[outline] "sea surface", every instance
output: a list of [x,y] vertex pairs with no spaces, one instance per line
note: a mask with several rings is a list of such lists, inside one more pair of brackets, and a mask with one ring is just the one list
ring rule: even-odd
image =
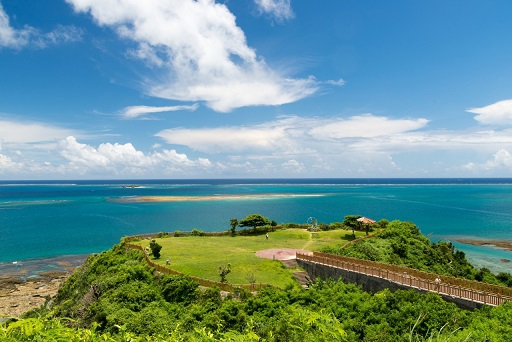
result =
[[[512,241],[512,179],[302,179],[228,180],[168,180],[76,181],[0,182],[0,275],[9,273],[25,265],[57,265],[63,257],[74,257],[107,250],[120,241],[121,237],[140,233],[186,231],[196,229],[207,231],[228,231],[231,217],[241,219],[252,213],[259,213],[279,223],[306,223],[311,216],[321,223],[341,222],[346,215],[356,214],[375,219],[413,221],[432,241],[445,240],[452,241],[457,248],[465,252],[471,262],[479,267],[487,267],[494,271],[512,272],[512,263],[504,263],[502,259],[512,260],[512,252],[492,247],[480,247],[458,243],[455,239],[466,238],[503,240]],[[167,202],[138,202],[139,196],[179,196],[188,200]],[[190,197],[203,199],[191,202]]]

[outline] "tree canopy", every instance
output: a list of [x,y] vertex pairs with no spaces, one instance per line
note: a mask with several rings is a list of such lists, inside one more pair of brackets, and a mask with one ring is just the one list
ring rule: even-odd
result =
[[271,222],[268,218],[263,216],[259,214],[252,214],[239,221],[239,225],[242,227],[250,227],[254,228],[262,226],[270,225],[272,223]]

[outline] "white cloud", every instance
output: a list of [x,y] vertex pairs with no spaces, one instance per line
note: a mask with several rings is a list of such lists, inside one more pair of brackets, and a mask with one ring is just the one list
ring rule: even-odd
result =
[[260,56],[247,44],[244,32],[237,26],[235,17],[224,4],[216,3],[212,0],[149,0],[143,1],[121,0],[66,0],[78,12],[89,12],[98,24],[114,28],[120,37],[138,43],[138,50],[130,52],[132,56],[144,59],[156,67],[160,67],[161,78],[147,83],[147,93],[153,96],[180,101],[205,101],[208,106],[217,111],[226,112],[238,107],[262,105],[279,105],[299,100],[316,92],[318,85],[314,78],[298,79],[289,78],[270,68]]
[[38,48],[44,48],[48,46],[66,42],[72,42],[81,40],[84,31],[72,26],[57,26],[53,31],[46,33],[42,33],[30,26],[26,25],[21,29],[16,29],[11,26],[9,18],[7,14],[0,3],[0,47],[4,47],[18,49],[28,46]]
[[288,20],[294,17],[293,9],[292,11],[290,0],[255,0],[255,3],[261,13],[265,13],[270,15],[278,20]]
[[0,171],[4,168],[10,167],[13,163],[11,159],[7,156],[2,154],[0,154]]
[[474,163],[472,162],[465,165],[464,168],[471,171],[478,171],[482,170],[489,171],[496,170],[505,169],[509,171],[512,169],[512,156],[509,151],[505,149],[501,149],[494,154],[493,158],[489,160],[482,164]]
[[96,148],[86,144],[79,143],[74,136],[70,136],[59,143],[59,150],[61,155],[69,162],[68,169],[73,170],[79,169],[83,173],[87,173],[91,171],[117,175],[143,174],[147,175],[156,174],[168,174],[164,170],[171,171],[174,173],[192,169],[205,169],[212,166],[211,162],[205,158],[199,158],[195,160],[190,159],[186,154],[181,154],[173,150],[165,150],[148,154],[139,151],[130,143],[123,144],[115,143],[102,143]]
[[303,163],[297,161],[297,160],[292,159],[287,161],[281,165],[283,169],[288,170],[294,173],[300,173],[304,171],[305,169],[305,167]]
[[197,103],[193,105],[171,106],[158,107],[146,106],[132,106],[124,108],[121,113],[123,117],[128,119],[137,118],[143,116],[147,114],[165,112],[170,112],[186,110],[191,111],[195,111],[199,107]]
[[281,141],[286,138],[284,130],[280,128],[272,127],[256,127],[252,128],[238,127],[228,127],[224,128],[200,129],[186,129],[180,128],[164,130],[155,135],[163,139],[170,144],[185,145],[197,151],[212,153],[240,152],[250,150],[272,150],[278,147]]
[[317,137],[317,139],[330,139],[353,138],[368,138],[382,136],[387,136],[415,130],[425,127],[428,122],[426,119],[402,119],[398,120],[374,116],[370,114],[353,116],[346,120],[338,119],[328,120],[324,123],[319,122],[319,125],[315,125],[309,132],[310,135]]
[[392,136],[424,127],[428,121],[424,119],[402,119],[398,120],[370,115],[352,116],[347,119],[333,118],[305,118],[293,116],[282,117],[275,121],[264,123],[250,127],[242,126],[197,129],[177,128],[164,130],[155,134],[170,144],[185,145],[197,151],[212,153],[226,153],[254,151],[270,151],[274,153],[291,154],[310,154],[322,150],[329,150],[334,145],[324,143],[326,140],[337,141],[337,145],[345,147],[349,144],[354,144],[354,140],[343,141],[348,138],[354,138],[362,140],[384,136]]
[[26,122],[16,121],[0,120],[0,141],[6,144],[21,143],[32,143],[51,142],[55,142],[68,136],[77,134],[78,132],[72,130],[51,125],[39,122]]
[[505,125],[512,126],[512,99],[507,100],[503,100],[487,106],[479,108],[472,108],[467,110],[467,112],[477,114],[474,119],[483,124],[492,125]]
[[345,85],[346,82],[342,79],[341,78],[337,80],[329,80],[324,82],[324,83],[335,86],[341,86]]

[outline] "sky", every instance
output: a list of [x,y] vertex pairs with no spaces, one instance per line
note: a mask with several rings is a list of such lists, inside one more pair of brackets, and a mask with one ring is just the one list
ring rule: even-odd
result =
[[287,0],[0,0],[0,180],[86,179],[277,178],[512,177],[512,2],[508,0],[396,0],[392,1],[338,0],[309,1]]

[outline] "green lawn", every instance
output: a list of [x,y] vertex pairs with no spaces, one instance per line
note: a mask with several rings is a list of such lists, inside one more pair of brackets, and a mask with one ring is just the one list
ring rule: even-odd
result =
[[[233,237],[229,236],[211,237],[206,236],[168,237],[155,239],[162,247],[160,259],[154,261],[165,266],[166,260],[170,260],[170,268],[189,275],[219,281],[218,268],[222,265],[231,264],[231,272],[227,277],[228,282],[232,284],[248,284],[247,275],[253,275],[258,283],[267,283],[283,288],[289,285],[297,285],[292,273],[296,270],[286,269],[281,262],[260,258],[255,255],[256,251],[273,248],[291,248],[317,251],[323,247],[329,245],[343,244],[350,240],[353,232],[345,230],[336,230],[311,233],[302,229],[285,229],[269,233],[269,237],[267,241],[264,235],[256,236],[239,236]],[[145,247],[150,245],[148,240],[144,240],[139,243]],[[356,232],[357,237],[364,235],[364,232]]]

